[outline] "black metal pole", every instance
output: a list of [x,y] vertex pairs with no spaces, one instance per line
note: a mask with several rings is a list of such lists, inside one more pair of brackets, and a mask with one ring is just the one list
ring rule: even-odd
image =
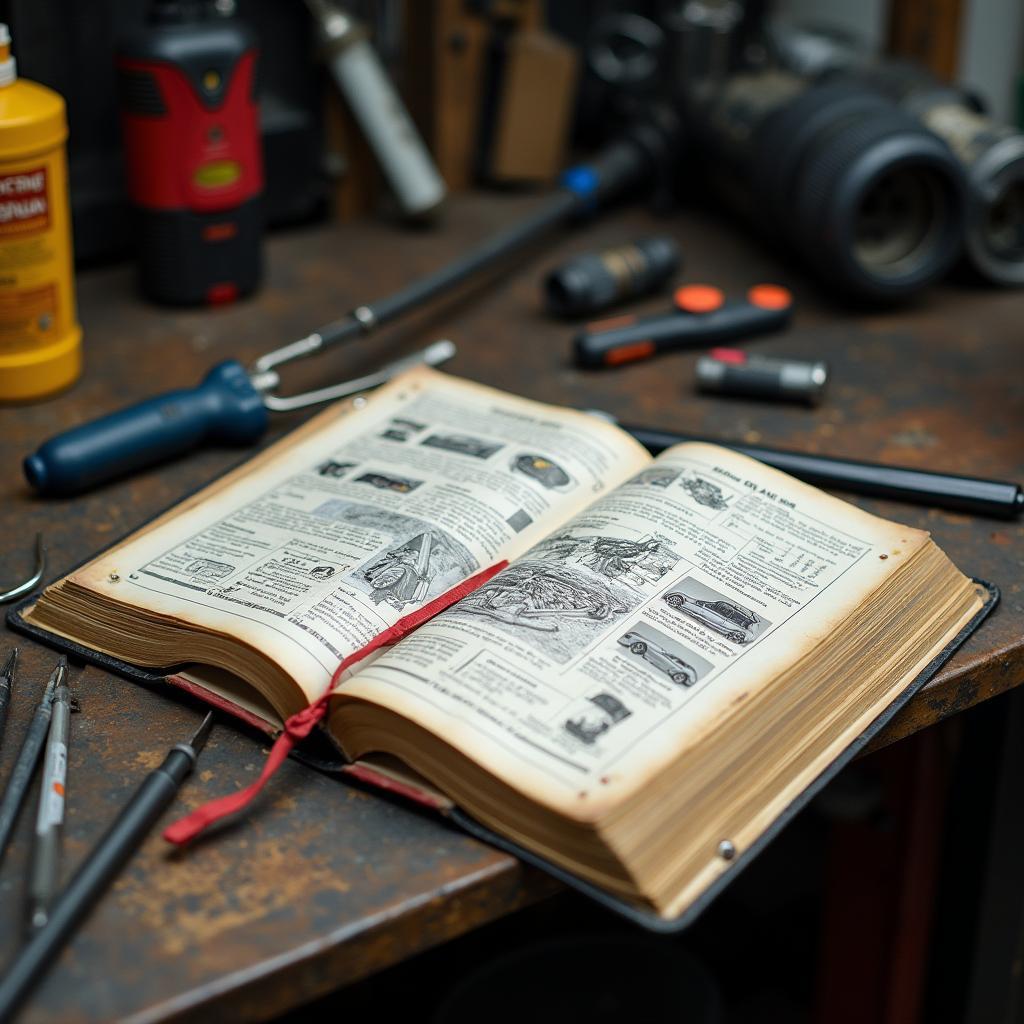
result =
[[1016,483],[832,457],[733,442],[641,427],[622,425],[624,429],[654,454],[682,442],[701,442],[718,445],[748,456],[818,487],[836,489],[860,495],[927,505],[938,508],[1004,519],[1014,518],[1024,512],[1024,490]]

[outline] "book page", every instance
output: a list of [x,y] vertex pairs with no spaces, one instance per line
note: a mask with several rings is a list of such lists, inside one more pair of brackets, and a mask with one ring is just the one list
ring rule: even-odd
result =
[[487,566],[525,550],[552,529],[651,460],[645,451],[623,432],[591,416],[530,401],[419,368],[371,395],[350,414],[323,413],[321,430],[307,425],[297,441],[286,439],[233,476],[229,484],[214,487],[72,575],[71,580],[121,602],[229,634],[275,658],[311,699],[321,695],[340,660],[402,617]]
[[493,580],[395,646],[339,690],[339,716],[343,720],[345,698],[356,697],[385,705],[426,727],[526,794],[570,816],[595,817],[639,786],[754,690],[810,650],[927,540],[927,534],[878,519],[745,457],[707,444],[678,445],[528,551]]

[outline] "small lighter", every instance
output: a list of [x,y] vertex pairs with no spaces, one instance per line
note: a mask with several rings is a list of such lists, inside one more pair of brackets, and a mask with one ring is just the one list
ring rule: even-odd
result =
[[821,401],[828,382],[829,374],[827,364],[820,361],[808,361],[752,355],[738,349],[728,348],[715,348],[698,360],[696,371],[697,388],[704,392],[767,399],[799,402],[815,405]]
[[205,5],[167,1],[153,3],[147,24],[124,38],[119,47],[117,60],[128,191],[137,216],[141,288],[154,301],[178,305],[227,303],[257,288],[261,273],[261,258],[263,170],[255,86],[257,52],[255,36],[244,24],[209,12]]

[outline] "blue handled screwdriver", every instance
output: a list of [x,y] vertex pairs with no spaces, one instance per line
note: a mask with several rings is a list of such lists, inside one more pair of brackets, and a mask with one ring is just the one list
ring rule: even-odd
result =
[[455,354],[455,344],[443,339],[410,356],[398,360],[366,376],[294,396],[283,397],[272,393],[279,381],[274,360],[284,348],[258,360],[251,373],[231,359],[214,367],[196,388],[168,392],[55,436],[24,460],[23,467],[29,483],[45,496],[70,496],[208,444],[245,445],[256,443],[267,428],[270,412],[286,412],[345,397],[375,387],[417,365],[439,366]]

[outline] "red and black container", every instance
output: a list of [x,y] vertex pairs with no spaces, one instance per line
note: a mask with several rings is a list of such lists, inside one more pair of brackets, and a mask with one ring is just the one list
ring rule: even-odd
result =
[[122,41],[117,56],[128,192],[136,211],[142,292],[149,298],[167,304],[193,305],[229,302],[257,288],[261,274],[261,256],[263,171],[257,102],[255,95],[257,52],[255,34],[239,21],[205,13],[205,6],[181,2],[155,3],[148,23]]

